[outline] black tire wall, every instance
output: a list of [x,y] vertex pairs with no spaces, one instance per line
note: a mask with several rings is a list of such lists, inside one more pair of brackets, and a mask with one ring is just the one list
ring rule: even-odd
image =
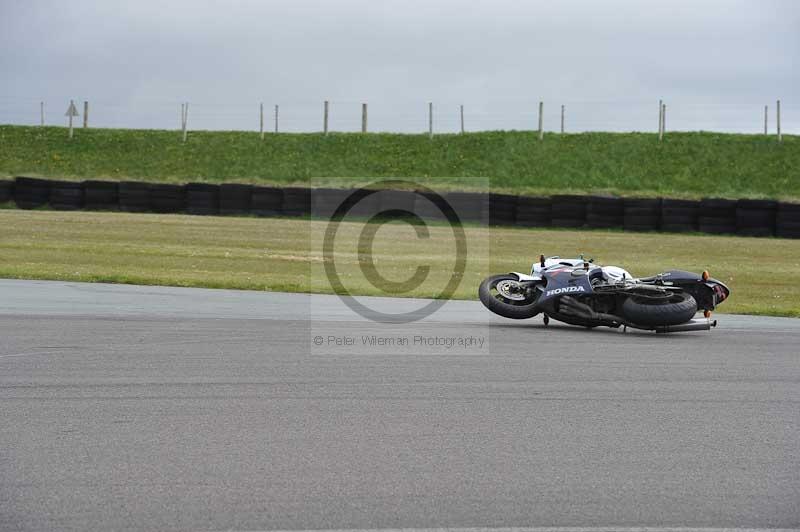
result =
[[186,185],[185,193],[186,197],[186,212],[190,214],[203,215],[216,215],[220,213],[220,188],[218,185],[205,183],[190,183]]
[[[705,198],[701,201],[664,198],[622,198],[602,196],[556,195],[549,197],[518,196],[498,193],[449,192],[443,195],[462,221],[504,226],[622,228],[626,231],[700,232],[762,237],[800,238],[800,204],[767,200]],[[328,217],[354,191],[347,189],[312,189],[301,187],[278,187],[229,184],[190,183],[186,185],[161,184],[130,181],[116,182],[89,180],[79,183],[21,176],[12,181],[0,179],[0,204],[14,201],[19,208],[30,209],[49,206],[57,210],[121,210],[127,212],[187,213],[202,215],[224,214],[270,216],[307,216]],[[409,211],[427,219],[444,220],[443,212],[424,198],[425,193],[406,190],[382,190],[365,198],[350,211],[349,216],[367,217],[381,211],[392,210]]]
[[6,203],[12,201],[14,196],[14,181],[8,180],[0,180],[0,204]]
[[49,200],[51,184],[49,180],[25,177],[18,177],[15,182],[14,189],[14,199],[17,206],[22,209],[31,209],[43,206],[47,204]]
[[283,190],[279,188],[275,187],[254,186],[252,190],[251,201],[251,212],[258,216],[274,216],[282,213],[283,197]]
[[777,201],[765,200],[739,200],[736,207],[736,233],[741,235],[752,236],[771,236],[775,234],[776,230],[776,213],[778,205]]
[[413,213],[416,195],[415,192],[406,190],[383,190],[377,194],[379,201],[380,211],[404,211]]
[[128,212],[148,212],[151,210],[150,197],[150,184],[140,182],[124,181],[119,183],[118,194],[119,207],[121,211]]
[[489,221],[490,225],[514,225],[516,221],[516,211],[519,197],[513,195],[494,193],[489,193]]
[[119,210],[118,182],[114,182],[94,180],[83,181],[84,203],[85,210],[104,211],[115,211]]
[[547,227],[551,226],[552,220],[552,200],[548,197],[543,198],[539,197],[535,197],[519,196],[517,200],[515,225],[530,227]]
[[593,228],[614,228],[621,227],[624,222],[624,203],[622,198],[615,197],[593,196],[589,196],[586,211],[586,226]]
[[661,205],[661,221],[660,230],[667,232],[693,232],[698,230],[698,215],[701,207],[699,201],[663,198]]
[[800,204],[784,203],[779,203],[777,207],[776,216],[776,235],[785,238],[800,238]]
[[583,227],[586,222],[586,207],[588,198],[584,196],[572,195],[556,195],[552,196],[551,221],[553,227],[563,227],[572,228]]
[[705,198],[700,201],[700,207],[698,213],[698,229],[702,232],[714,234],[735,234],[736,230],[736,208],[737,202],[733,200],[713,198]]
[[459,218],[463,221],[469,222],[488,223],[490,207],[489,193],[467,192],[448,192],[444,197],[445,201],[449,203]]
[[185,210],[186,200],[186,187],[182,185],[162,184],[150,184],[150,203],[152,211],[158,213],[178,213]]
[[317,217],[330,219],[336,211],[344,202],[348,195],[349,191],[345,189],[327,188],[318,188],[312,190],[311,197],[311,214]]
[[659,198],[625,198],[623,201],[623,228],[627,231],[657,231],[660,226],[660,221],[662,200]]
[[82,184],[78,182],[54,181],[51,184],[49,199],[50,207],[56,210],[79,210],[83,208],[84,200],[84,192]]
[[289,216],[306,216],[310,214],[311,206],[311,194],[310,189],[301,187],[288,187],[283,190],[282,214]]
[[251,205],[252,185],[240,184],[230,184],[224,183],[219,186],[219,213],[223,215],[246,215],[250,213]]

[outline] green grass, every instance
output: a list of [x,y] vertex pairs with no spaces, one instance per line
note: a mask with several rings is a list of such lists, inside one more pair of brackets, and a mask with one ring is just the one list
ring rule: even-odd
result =
[[[32,211],[0,210],[0,277],[283,291],[332,293],[325,276],[321,240],[328,223],[319,220],[200,217],[195,216],[80,212]],[[541,254],[568,256],[586,252],[600,263],[621,265],[639,277],[672,268],[700,271],[707,269],[730,286],[734,295],[719,309],[725,312],[800,317],[800,240],[692,235],[642,234],[607,231],[465,227],[469,250],[466,271],[454,297],[474,300],[479,281],[490,273],[528,270],[531,260]],[[419,238],[406,223],[391,223],[380,227],[371,256],[381,276],[404,281],[418,265],[431,264],[429,279],[405,296],[436,297],[451,275],[454,245],[451,231],[448,226],[432,225],[428,238]],[[368,283],[361,271],[357,242],[362,223],[341,223],[334,250],[335,264],[346,287],[354,294],[387,295]]]
[[470,189],[474,177],[489,179],[493,190],[535,194],[609,192],[624,195],[659,195],[688,198],[707,196],[800,199],[800,136],[786,136],[781,144],[772,136],[705,133],[668,133],[662,143],[651,133],[625,133],[547,134],[541,143],[532,132],[508,131],[440,135],[431,140],[425,135],[385,134],[268,134],[263,142],[257,133],[191,131],[186,144],[180,142],[180,132],[159,130],[76,129],[74,139],[68,140],[66,129],[53,127],[0,126],[0,176],[35,175],[57,178],[98,178],[180,182],[190,181],[346,185],[363,182],[363,178],[407,177],[451,189]]

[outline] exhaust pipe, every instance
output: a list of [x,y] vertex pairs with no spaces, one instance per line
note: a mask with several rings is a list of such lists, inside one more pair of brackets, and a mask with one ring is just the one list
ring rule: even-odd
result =
[[560,310],[563,314],[588,320],[604,322],[603,325],[614,326],[624,325],[628,327],[647,330],[655,330],[656,333],[664,333],[709,330],[717,325],[717,320],[703,319],[699,320],[693,319],[688,322],[676,325],[652,326],[644,326],[632,323],[619,316],[595,312],[591,307],[584,303],[578,301],[574,298],[570,296],[564,296],[560,302]]
[[685,332],[692,331],[709,330],[717,325],[717,320],[696,320],[694,319],[682,324],[666,326],[660,326],[655,328],[655,333]]

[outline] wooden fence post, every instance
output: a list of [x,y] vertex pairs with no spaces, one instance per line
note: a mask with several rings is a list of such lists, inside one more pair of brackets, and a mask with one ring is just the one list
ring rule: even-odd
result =
[[540,101],[539,104],[538,130],[538,134],[540,142],[542,139],[543,141],[543,101]]
[[776,111],[777,115],[776,119],[777,135],[778,142],[782,142],[781,124],[780,101],[781,100],[777,100],[776,105]]
[[279,131],[279,105],[276,104],[274,107],[274,132],[277,134]]
[[84,101],[83,112],[83,127],[84,129],[88,127],[88,123],[89,107],[88,101]]
[[187,140],[187,132],[188,112],[189,104],[187,102],[183,104],[182,130],[182,139],[185,144]]
[[44,112],[44,101],[40,102],[40,123],[41,127],[44,127],[45,123]]
[[329,109],[329,101],[326,100],[324,103],[324,117],[323,130],[325,136],[326,134],[327,137],[328,131]]
[[263,102],[261,102],[259,107],[260,131],[260,136],[263,141],[264,138],[264,117],[263,106]]
[[563,134],[565,130],[565,105],[561,104],[561,126],[560,131],[561,129],[561,134]]
[[363,133],[367,133],[368,125],[368,114],[367,103],[362,103],[362,121],[361,132]]
[[662,130],[663,111],[663,100],[659,99],[658,121],[658,133],[659,141],[662,139],[663,129]]
[[461,134],[465,134],[464,119],[464,108],[463,104],[461,105],[460,106],[460,128]]
[[433,139],[433,103],[429,101],[429,138]]
[[768,135],[768,105],[764,105],[764,135]]
[[662,131],[665,135],[666,129],[666,112],[667,108],[666,104],[662,104]]

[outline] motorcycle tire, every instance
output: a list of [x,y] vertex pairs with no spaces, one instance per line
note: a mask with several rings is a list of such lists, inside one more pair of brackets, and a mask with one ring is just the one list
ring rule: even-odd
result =
[[622,305],[622,314],[629,321],[635,324],[647,326],[678,325],[691,320],[697,311],[697,304],[695,300],[689,293],[679,292],[672,297],[669,302],[655,304],[647,300],[637,300],[635,296],[626,299]]
[[494,313],[503,317],[514,319],[525,319],[533,317],[539,313],[536,298],[532,301],[522,301],[515,304],[502,299],[492,294],[492,289],[496,288],[497,284],[501,281],[506,280],[516,281],[517,277],[510,274],[503,274],[489,277],[480,284],[479,291],[479,297],[484,306]]

